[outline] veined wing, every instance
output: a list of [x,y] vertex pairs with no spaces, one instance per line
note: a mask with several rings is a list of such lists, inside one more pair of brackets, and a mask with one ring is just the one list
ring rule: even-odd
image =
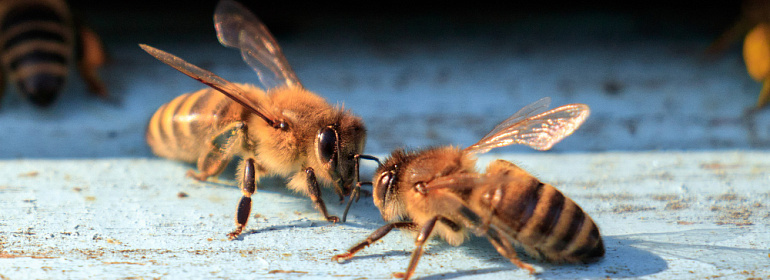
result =
[[277,128],[285,128],[286,123],[271,110],[269,110],[262,104],[256,102],[249,98],[248,94],[240,87],[208,71],[189,63],[178,57],[171,54],[147,45],[140,44],[141,48],[156,58],[183,73],[221,92],[233,100],[247,108],[263,119],[270,125]]
[[511,116],[494,127],[493,130],[486,134],[482,139],[489,137],[499,132],[504,129],[513,125],[525,119],[539,114],[546,111],[550,105],[551,101],[551,97],[544,97],[522,108]]
[[214,21],[218,39],[223,45],[239,49],[245,62],[256,72],[260,81],[266,90],[279,87],[301,87],[301,84],[293,71],[275,40],[264,24],[245,7],[233,0],[221,0],[217,6],[214,16]]
[[476,143],[467,148],[463,151],[470,154],[485,153],[492,149],[515,144],[521,144],[529,146],[537,150],[547,150],[567,136],[571,134],[583,123],[590,113],[589,107],[584,104],[569,104],[545,112],[541,112],[547,108],[550,99],[544,98],[536,102],[526,106],[509,118],[499,124],[489,133]]

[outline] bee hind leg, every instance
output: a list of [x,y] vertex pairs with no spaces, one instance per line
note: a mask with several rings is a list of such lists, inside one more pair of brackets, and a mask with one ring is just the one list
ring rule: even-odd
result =
[[488,230],[486,235],[488,239],[496,249],[498,253],[507,258],[514,264],[520,268],[528,270],[531,274],[535,274],[536,270],[530,265],[520,260],[518,257],[514,247],[509,240],[504,237],[499,236],[496,230],[492,229]]
[[208,177],[219,175],[227,166],[235,152],[235,148],[245,134],[246,128],[244,122],[236,122],[227,126],[214,136],[209,142],[209,151],[198,158],[197,165],[198,172],[191,170],[187,172],[187,176],[202,181],[206,181]]
[[236,238],[241,234],[247,223],[250,215],[252,204],[251,196],[255,193],[257,188],[256,183],[261,175],[265,173],[265,170],[252,158],[248,158],[243,161],[239,170],[241,170],[242,177],[239,181],[239,186],[243,194],[238,204],[235,217],[236,229],[227,235],[230,241]]

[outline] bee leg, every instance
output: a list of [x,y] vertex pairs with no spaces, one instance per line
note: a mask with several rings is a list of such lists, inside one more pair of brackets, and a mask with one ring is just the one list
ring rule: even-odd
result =
[[205,155],[199,158],[197,164],[198,169],[201,172],[196,172],[193,170],[189,170],[186,175],[200,181],[206,181],[208,177],[215,176],[221,173],[225,168],[229,162],[230,156],[220,150],[215,148],[210,151]]
[[1,69],[0,70],[0,101],[4,95],[5,91],[5,74],[3,70]]
[[511,243],[505,237],[501,238],[496,230],[489,230],[486,235],[488,239],[496,249],[498,253],[507,258],[514,264],[520,268],[528,270],[532,274],[536,273],[535,269],[530,265],[521,261],[517,256],[515,249]]
[[250,215],[252,205],[252,201],[251,197],[255,192],[257,188],[256,183],[258,179],[264,173],[264,169],[256,163],[255,159],[249,158],[244,160],[240,168],[242,176],[241,180],[238,183],[243,195],[239,201],[236,212],[235,219],[236,229],[227,235],[230,241],[236,238],[241,234],[247,223]]
[[[187,172],[187,176],[194,178],[200,181],[205,181],[208,177],[215,176],[221,173],[226,167],[233,155],[234,149],[245,134],[246,128],[244,122],[236,122],[229,125],[223,129],[212,138],[209,143],[209,151],[204,155],[198,158],[197,167],[200,172],[196,173],[195,171],[191,170]],[[218,140],[224,137],[224,144],[217,145]]]
[[334,261],[340,262],[348,260],[352,258],[357,252],[370,245],[377,241],[389,233],[392,229],[396,228],[400,228],[412,229],[416,227],[416,224],[409,222],[397,222],[387,224],[381,227],[376,230],[371,234],[363,241],[355,245],[349,249],[346,253],[336,255],[331,259]]
[[488,214],[483,218],[483,222],[481,230],[485,232],[488,231],[493,217],[494,218],[497,207],[501,202],[503,194],[502,191],[502,187],[498,186],[495,190],[493,195],[489,203],[490,207]]
[[317,181],[313,168],[307,167],[305,170],[307,183],[309,191],[309,195],[311,199],[315,204],[316,208],[322,213],[326,220],[335,223],[339,221],[338,217],[329,215],[325,204],[322,198],[321,193],[320,187]]
[[763,86],[762,87],[756,104],[756,108],[758,109],[763,107],[768,104],[769,101],[770,103],[770,78],[766,78],[763,82]]
[[452,231],[457,232],[461,231],[463,228],[455,222],[447,218],[443,217],[439,217],[439,221],[441,222],[450,228]]
[[752,27],[752,23],[749,19],[745,17],[741,17],[738,21],[733,24],[730,28],[723,33],[715,40],[708,46],[705,53],[709,55],[716,55],[725,51],[730,45],[736,41],[740,40],[741,34],[746,34]]
[[366,159],[376,161],[379,165],[380,163],[379,159],[373,156],[367,155],[358,154],[354,156],[355,161],[354,170],[355,175],[354,179],[356,183],[356,185],[350,195],[350,198],[343,213],[342,221],[343,223],[346,221],[346,217],[351,205],[354,200],[357,202],[359,200],[361,193],[367,194],[361,189],[361,185],[365,184],[372,185],[372,182],[360,182],[360,159]]
[[420,259],[423,253],[424,244],[430,237],[435,225],[437,221],[442,220],[447,220],[446,218],[439,216],[435,216],[426,222],[420,231],[416,239],[415,244],[417,247],[412,254],[409,265],[405,273],[396,272],[392,275],[397,278],[402,278],[406,280],[410,279],[413,274]]
[[77,52],[78,56],[78,69],[81,76],[87,84],[89,91],[104,99],[109,97],[105,86],[99,77],[97,70],[107,61],[106,52],[100,39],[94,31],[82,24],[77,24],[78,46]]
[[360,196],[362,182],[357,182],[355,187],[351,193],[350,198],[347,204],[346,205],[341,221],[343,223],[345,223],[348,212],[351,206],[353,201],[358,201],[358,200]]
[[361,189],[362,184],[363,185],[372,185],[372,182],[357,182],[356,186],[350,196],[350,198],[347,204],[346,205],[341,222],[343,223],[346,222],[347,213],[348,213],[353,201],[357,202],[361,196],[371,196],[371,193],[366,190]]
[[[509,161],[498,159],[489,164],[486,171],[488,175],[518,176],[526,176],[527,172]],[[482,225],[480,228],[482,232],[486,232],[489,228],[492,219],[495,215],[496,210],[500,204],[504,195],[503,190],[503,185],[496,187],[491,195],[488,199],[488,203],[490,207],[488,215],[484,216]]]

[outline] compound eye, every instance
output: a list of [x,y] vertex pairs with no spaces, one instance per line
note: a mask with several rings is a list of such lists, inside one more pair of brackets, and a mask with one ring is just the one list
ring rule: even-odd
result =
[[392,177],[392,172],[383,172],[385,173],[381,174],[378,185],[385,187],[389,186],[391,182],[393,175]]
[[380,175],[376,185],[374,187],[376,191],[376,194],[381,201],[384,201],[387,192],[393,179],[393,173],[389,171],[385,172],[384,172]]
[[318,134],[316,142],[317,144],[317,152],[320,159],[324,162],[331,162],[334,158],[337,151],[337,147],[338,137],[336,131],[331,127],[326,127]]

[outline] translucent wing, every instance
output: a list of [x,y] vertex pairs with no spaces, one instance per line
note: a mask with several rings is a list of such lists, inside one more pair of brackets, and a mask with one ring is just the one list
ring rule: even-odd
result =
[[476,173],[456,173],[449,175],[440,177],[433,180],[428,183],[425,187],[426,191],[438,189],[448,188],[453,189],[467,189],[472,188],[478,184],[484,182],[486,176],[482,174]]
[[525,119],[539,114],[546,111],[546,110],[550,105],[551,101],[550,97],[544,97],[539,100],[532,103],[524,107],[515,113],[505,120],[494,127],[493,130],[486,134],[482,139],[489,137],[501,131],[501,130],[513,125]]
[[551,99],[544,98],[525,107],[509,118],[496,126],[492,131],[475,144],[470,146],[464,150],[466,153],[473,154],[485,153],[492,149],[515,144],[521,144],[529,146],[537,150],[547,150],[567,136],[574,132],[585,120],[588,116],[590,111],[588,106],[584,104],[571,104],[559,107],[543,113]]
[[300,88],[301,84],[285,58],[277,43],[264,24],[245,7],[235,1],[227,0],[221,0],[217,6],[214,16],[214,21],[218,39],[223,45],[240,49],[244,61],[256,71],[260,81],[265,89],[289,86]]
[[156,58],[181,72],[221,92],[227,96],[250,110],[254,113],[262,118],[270,125],[277,128],[286,128],[286,123],[276,115],[273,111],[269,110],[262,105],[250,99],[248,94],[238,86],[208,71],[189,63],[178,57],[158,49],[140,43],[141,48]]

